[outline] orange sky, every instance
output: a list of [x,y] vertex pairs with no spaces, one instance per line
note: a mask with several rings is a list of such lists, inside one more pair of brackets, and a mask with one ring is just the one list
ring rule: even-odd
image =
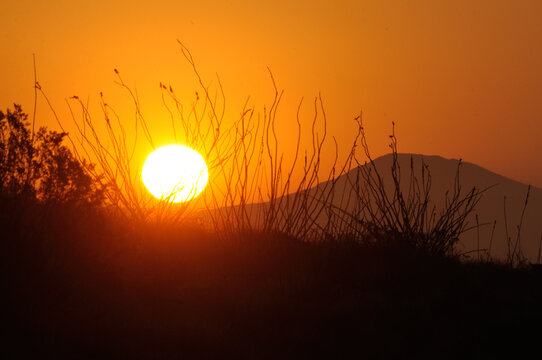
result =
[[[326,106],[330,132],[345,146],[350,143],[354,128],[352,119],[362,108],[371,147],[375,156],[385,153],[392,120],[396,123],[400,152],[432,154],[463,159],[515,179],[542,187],[542,140],[542,1],[527,1],[405,1],[275,1],[264,4],[254,1],[198,1],[156,0],[151,2],[19,0],[0,5],[0,35],[2,42],[0,61],[0,107],[4,109],[14,102],[21,103],[26,112],[32,112],[33,98],[32,54],[36,53],[39,79],[60,115],[67,116],[65,98],[76,94],[97,104],[99,91],[103,91],[109,102],[121,110],[129,104],[125,94],[114,82],[113,68],[118,68],[128,84],[137,89],[146,118],[159,120],[167,116],[160,101],[159,82],[170,83],[182,94],[190,95],[195,87],[194,78],[176,43],[178,37],[191,50],[204,76],[211,81],[216,71],[220,75],[232,114],[238,114],[247,95],[251,95],[256,106],[271,103],[272,89],[266,66],[272,69],[280,88],[285,89],[285,101],[278,115],[291,119],[301,96],[309,100],[321,92]],[[55,127],[44,104],[42,100],[38,104],[38,124]]]

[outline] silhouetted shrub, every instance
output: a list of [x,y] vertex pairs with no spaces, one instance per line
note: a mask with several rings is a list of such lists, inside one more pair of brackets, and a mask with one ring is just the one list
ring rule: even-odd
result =
[[431,199],[431,173],[428,165],[422,162],[419,172],[415,169],[412,156],[410,160],[410,169],[405,169],[408,176],[406,182],[398,160],[397,141],[393,125],[390,145],[392,161],[389,171],[378,167],[369,150],[361,117],[356,118],[360,128],[356,141],[367,159],[364,163],[354,156],[353,160],[357,166],[346,176],[350,188],[346,196],[342,195],[346,203],[331,207],[332,217],[330,221],[330,237],[345,239],[353,238],[368,242],[397,248],[403,251],[417,251],[440,256],[457,256],[456,247],[460,237],[468,228],[468,217],[472,214],[486,189],[471,188],[465,190],[461,185],[459,176],[461,160],[458,165],[452,189],[445,191],[445,203],[438,207]]
[[87,170],[93,166],[85,161],[80,162],[66,146],[61,144],[68,133],[51,131],[44,127],[33,133],[29,126],[28,115],[24,113],[20,105],[14,104],[14,110],[7,109],[5,113],[0,110],[0,197],[25,197],[43,202],[99,204],[103,199],[102,191],[89,175]]

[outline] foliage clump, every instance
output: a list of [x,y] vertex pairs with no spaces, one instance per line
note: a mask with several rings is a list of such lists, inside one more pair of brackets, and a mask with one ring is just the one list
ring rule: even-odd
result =
[[48,203],[99,204],[103,198],[103,190],[99,186],[99,182],[94,181],[87,171],[93,166],[85,161],[79,161],[68,147],[62,144],[68,133],[52,131],[42,126],[36,133],[30,127],[28,115],[24,113],[20,105],[15,104],[13,110],[0,111],[0,198],[22,197]]

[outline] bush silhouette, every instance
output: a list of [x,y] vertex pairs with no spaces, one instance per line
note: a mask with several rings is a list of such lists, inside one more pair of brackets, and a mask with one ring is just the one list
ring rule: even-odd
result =
[[28,115],[24,113],[20,105],[14,104],[14,110],[0,111],[0,197],[22,197],[48,203],[53,202],[58,203],[97,204],[101,203],[103,199],[103,192],[89,174],[87,170],[92,168],[92,164],[77,159],[69,148],[62,144],[68,133],[52,131],[42,126],[35,134],[29,127]]

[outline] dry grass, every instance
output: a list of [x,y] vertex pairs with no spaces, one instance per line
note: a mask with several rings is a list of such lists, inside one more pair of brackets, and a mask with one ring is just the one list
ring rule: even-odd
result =
[[[226,97],[219,79],[218,89],[212,90],[205,83],[189,50],[179,42],[182,54],[191,68],[199,85],[195,100],[190,104],[182,104],[171,86],[160,85],[163,104],[170,116],[173,137],[201,153],[207,161],[213,179],[200,197],[180,205],[154,199],[143,188],[138,170],[133,167],[135,149],[142,143],[155,150],[153,138],[141,109],[137,94],[126,85],[119,72],[115,70],[118,85],[125,89],[132,101],[134,112],[132,139],[127,134],[128,120],[120,118],[101,95],[102,123],[106,131],[98,132],[96,120],[86,105],[76,95],[68,102],[77,134],[70,137],[74,152],[79,159],[92,159],[98,166],[87,169],[106,191],[107,205],[135,224],[152,222],[177,224],[192,220],[197,217],[225,238],[253,232],[278,233],[307,241],[354,238],[360,241],[393,243],[397,245],[421,249],[430,253],[452,255],[460,234],[467,229],[467,217],[474,209],[484,190],[476,189],[462,189],[459,177],[460,165],[457,170],[454,188],[447,194],[445,207],[437,210],[430,202],[431,177],[429,168],[424,163],[418,173],[411,164],[407,187],[401,176],[401,169],[397,161],[397,141],[394,130],[389,138],[393,162],[389,173],[392,182],[391,189],[386,186],[387,170],[378,169],[369,151],[361,116],[355,118],[358,125],[351,150],[346,159],[339,161],[336,139],[328,137],[326,114],[321,97],[314,99],[310,143],[305,147],[301,140],[305,130],[300,119],[301,101],[296,114],[297,138],[295,149],[283,149],[277,129],[277,111],[283,95],[270,72],[274,95],[271,105],[260,112],[246,103],[237,120],[229,123],[225,120]],[[326,146],[335,148],[335,161],[327,171],[322,168],[322,150]],[[348,179],[348,188],[337,189],[337,181],[342,177]],[[519,234],[511,254],[516,257],[519,244]],[[285,161],[284,151],[293,155],[290,162]],[[35,87],[48,99],[37,82]],[[74,104],[79,108],[77,116]],[[202,204],[206,211],[202,216]]]
[[414,248],[438,255],[452,255],[461,234],[468,229],[467,217],[473,212],[485,189],[463,189],[460,182],[460,161],[457,168],[453,189],[445,194],[446,201],[443,208],[438,209],[431,203],[431,175],[429,167],[422,160],[421,169],[415,169],[413,160],[411,156],[408,182],[403,181],[401,167],[398,162],[397,141],[393,125],[390,143],[392,162],[388,178],[385,170],[378,168],[370,153],[360,114],[357,119],[359,126],[359,144],[368,160],[362,164],[357,157],[353,157],[356,166],[347,178],[351,190],[345,197],[349,203],[341,203],[333,206],[335,219],[338,225],[333,235],[337,237],[348,236],[374,242],[388,243],[409,248]]

